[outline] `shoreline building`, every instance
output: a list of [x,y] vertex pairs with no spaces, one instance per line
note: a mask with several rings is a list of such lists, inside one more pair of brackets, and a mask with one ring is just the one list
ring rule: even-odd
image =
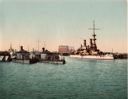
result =
[[61,54],[66,56],[69,55],[75,51],[74,49],[75,48],[67,45],[60,45],[58,48],[58,52]]

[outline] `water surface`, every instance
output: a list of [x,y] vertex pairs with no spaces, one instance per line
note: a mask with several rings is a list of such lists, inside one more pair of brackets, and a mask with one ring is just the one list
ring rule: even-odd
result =
[[59,65],[49,64],[39,63],[30,65],[26,64],[8,63],[0,63],[0,99],[127,99],[127,60],[111,60],[107,61],[103,60],[84,60],[68,58],[67,56],[66,61],[68,62],[64,65]]

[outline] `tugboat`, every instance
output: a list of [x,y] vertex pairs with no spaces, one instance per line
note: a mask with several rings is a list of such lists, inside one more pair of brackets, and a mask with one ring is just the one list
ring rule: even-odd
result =
[[16,54],[15,58],[12,59],[12,62],[20,63],[27,64],[31,64],[39,62],[34,58],[30,58],[30,53],[27,51],[23,49],[23,46],[19,47],[21,48],[20,51],[16,52],[15,54]]
[[92,30],[93,30],[93,36],[92,34],[93,38],[90,39],[90,45],[86,45],[86,40],[84,40],[84,45],[81,44],[80,48],[75,52],[74,53],[73,55],[70,55],[70,57],[77,58],[85,59],[89,59],[104,60],[113,60],[114,58],[113,54],[109,53],[107,54],[101,51],[97,48],[96,41],[96,37],[95,30],[99,30],[96,28],[95,27],[95,21],[93,21],[93,28],[89,28]]
[[42,48],[43,51],[41,53],[41,57],[39,62],[47,63],[58,64],[65,64],[66,63],[64,57],[59,54],[60,53],[55,52],[51,52],[47,50],[44,49],[46,48]]

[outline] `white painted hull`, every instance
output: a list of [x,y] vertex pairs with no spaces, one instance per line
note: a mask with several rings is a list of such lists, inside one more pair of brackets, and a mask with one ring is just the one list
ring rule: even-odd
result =
[[87,55],[83,56],[79,55],[70,55],[70,57],[84,59],[90,59],[103,60],[113,60],[115,58],[111,55],[104,55],[100,56],[100,55],[95,56],[91,55]]

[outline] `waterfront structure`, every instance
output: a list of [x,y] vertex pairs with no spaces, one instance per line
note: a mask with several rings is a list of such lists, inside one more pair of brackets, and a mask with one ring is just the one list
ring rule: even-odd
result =
[[62,55],[70,55],[71,52],[72,54],[75,50],[73,49],[75,48],[67,45],[60,45],[58,49],[58,52]]
[[58,52],[63,55],[69,55],[69,46],[65,45],[60,45],[58,49]]

